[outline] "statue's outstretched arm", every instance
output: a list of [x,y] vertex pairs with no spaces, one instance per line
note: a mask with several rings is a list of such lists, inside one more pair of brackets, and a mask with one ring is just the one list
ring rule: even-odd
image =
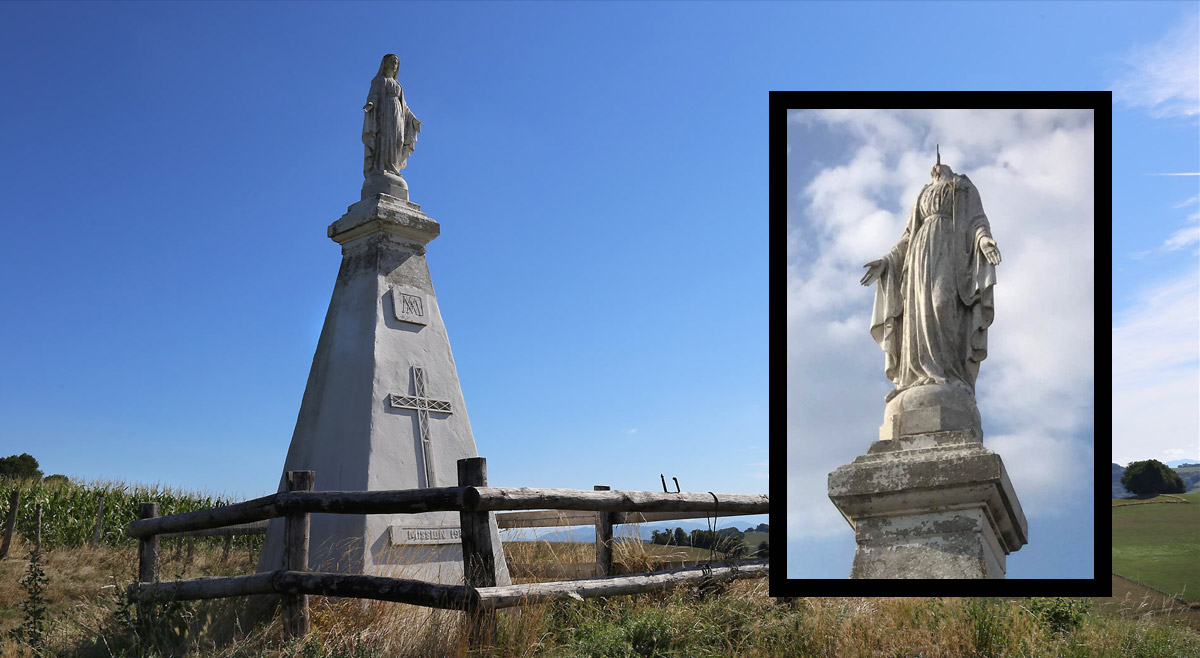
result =
[[909,238],[909,229],[907,225],[901,238],[897,243],[883,258],[876,260],[864,265],[867,269],[859,283],[865,286],[869,285],[878,279],[882,277],[887,270],[889,263],[897,264],[901,263],[908,246]]

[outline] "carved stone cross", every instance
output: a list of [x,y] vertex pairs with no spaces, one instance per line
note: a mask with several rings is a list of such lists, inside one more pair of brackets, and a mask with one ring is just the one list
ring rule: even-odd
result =
[[399,409],[408,409],[417,411],[419,430],[422,446],[421,454],[426,476],[426,487],[436,487],[430,452],[429,411],[450,415],[452,411],[450,402],[426,397],[423,367],[412,366],[414,396],[390,394],[390,406]]

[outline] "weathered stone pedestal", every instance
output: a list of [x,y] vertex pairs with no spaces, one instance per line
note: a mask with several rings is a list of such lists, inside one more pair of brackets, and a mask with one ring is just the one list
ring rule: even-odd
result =
[[[329,226],[328,236],[342,247],[343,257],[283,470],[314,470],[316,491],[367,491],[457,486],[457,460],[478,456],[446,330],[426,262],[426,245],[438,236],[441,227],[414,203],[383,193],[370,193],[374,187],[395,183],[382,177],[364,183],[363,200],[349,207],[347,214]],[[462,583],[463,572],[459,513],[453,511],[406,515],[354,515],[314,514],[311,521],[310,568],[323,571],[403,577],[450,584]],[[282,518],[270,523],[258,570],[276,570],[282,563]],[[500,585],[510,582],[493,516],[491,531]]]
[[[1000,457],[983,446],[977,412],[954,405],[914,405],[902,410],[888,403],[894,414],[887,416],[880,436],[889,436],[874,443],[866,453],[828,475],[828,495],[854,529],[858,546],[850,578],[1004,578],[1007,555],[1027,543],[1027,523]],[[946,397],[927,390],[919,397],[926,402],[945,402]]]

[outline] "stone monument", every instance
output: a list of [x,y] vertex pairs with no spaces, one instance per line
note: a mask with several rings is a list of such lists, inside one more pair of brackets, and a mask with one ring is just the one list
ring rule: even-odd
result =
[[885,353],[885,373],[895,386],[887,396],[880,434],[865,454],[829,474],[828,491],[831,499],[856,532],[857,549],[850,578],[1004,578],[1007,555],[1027,543],[1027,522],[1000,457],[984,447],[980,416],[975,400],[975,383],[980,363],[987,357],[987,331],[992,322],[995,269],[1001,259],[977,190],[970,180],[940,163],[940,150],[929,182],[918,195],[901,238],[883,258],[867,264],[862,285],[878,281],[870,332]]
[[[342,247],[342,261],[316,351],[283,470],[314,470],[316,491],[365,491],[457,486],[457,459],[478,456],[447,335],[426,261],[426,246],[440,233],[440,225],[409,200],[407,184],[399,174],[413,150],[421,124],[407,106],[397,78],[399,59],[390,53],[384,57],[363,109],[364,179],[360,200],[328,228],[328,237]],[[358,515],[314,514],[311,518],[310,569],[322,571],[402,577],[451,584],[463,582],[459,512],[438,512],[413,515]],[[276,570],[282,566],[282,518],[270,523],[258,571]],[[492,531],[499,585],[510,583],[493,516]]]

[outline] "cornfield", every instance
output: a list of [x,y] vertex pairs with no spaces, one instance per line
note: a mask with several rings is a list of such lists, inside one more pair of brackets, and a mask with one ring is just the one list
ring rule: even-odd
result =
[[[7,517],[11,491],[20,490],[16,533],[31,543],[35,535],[35,505],[42,503],[42,544],[44,548],[71,548],[91,545],[101,498],[105,501],[101,521],[100,544],[108,546],[132,545],[137,541],[125,534],[127,525],[138,518],[140,502],[158,502],[160,516],[192,511],[230,504],[236,501],[201,493],[189,492],[161,486],[131,485],[117,481],[51,481],[0,479],[0,531]],[[237,536],[234,541],[239,545],[262,541],[260,536]],[[194,540],[211,544],[224,543],[224,537],[205,537]]]

